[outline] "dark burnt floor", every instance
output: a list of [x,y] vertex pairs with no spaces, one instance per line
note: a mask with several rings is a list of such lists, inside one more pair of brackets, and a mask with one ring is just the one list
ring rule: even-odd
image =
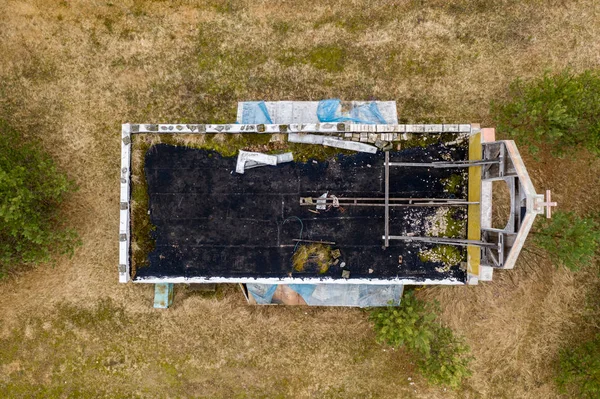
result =
[[[288,277],[292,270],[291,258],[301,229],[303,239],[331,241],[337,243],[331,246],[340,250],[345,269],[333,266],[323,275],[313,269],[301,273],[294,271],[291,276],[300,278],[313,277],[341,278],[342,270],[350,270],[350,278],[390,279],[394,278],[427,279],[465,278],[465,273],[456,265],[447,272],[436,272],[437,263],[421,261],[417,255],[420,248],[429,248],[424,244],[390,241],[390,247],[383,249],[384,207],[347,207],[342,211],[336,208],[316,214],[299,205],[299,197],[318,196],[327,191],[339,197],[384,197],[384,154],[356,154],[318,162],[313,160],[306,163],[290,163],[247,170],[245,174],[235,174],[236,157],[226,158],[215,152],[160,144],[149,148],[145,158],[145,172],[149,189],[151,222],[155,225],[156,249],[149,254],[149,266],[137,270],[136,279],[155,277],[253,277],[269,278]],[[390,197],[452,198],[444,191],[441,180],[456,171],[446,169],[390,167]],[[436,210],[432,207],[408,208],[390,208],[390,235],[425,235],[424,218]],[[467,148],[459,146],[449,147],[436,143],[426,148],[416,148],[390,153],[390,161],[437,161],[442,152],[455,159],[465,159]]]

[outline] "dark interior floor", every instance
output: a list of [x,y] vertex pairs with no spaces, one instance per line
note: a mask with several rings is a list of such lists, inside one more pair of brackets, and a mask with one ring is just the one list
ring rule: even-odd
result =
[[[394,278],[427,279],[466,278],[457,265],[446,272],[436,272],[436,263],[421,261],[418,256],[419,249],[428,245],[390,240],[390,247],[383,249],[384,207],[347,207],[342,211],[336,208],[316,214],[299,205],[299,197],[318,196],[327,191],[339,197],[384,197],[384,153],[368,154],[360,153],[319,162],[289,163],[252,169],[241,175],[235,172],[236,158],[224,158],[215,152],[160,144],[150,148],[145,157],[145,171],[149,189],[151,222],[155,225],[156,248],[149,256],[149,266],[137,270],[136,279],[151,277],[289,277],[319,277],[342,278],[342,270],[350,270],[350,278],[390,279]],[[456,172],[452,170],[418,168],[390,167],[390,197],[441,198],[453,197],[444,191],[441,179]],[[316,270],[293,271],[291,259],[302,229],[302,239],[336,242],[332,247],[340,250],[344,269],[332,266],[325,274],[318,274]],[[436,210],[432,207],[390,209],[390,235],[424,235],[424,218]],[[436,161],[443,152],[453,159],[465,159],[467,149],[460,146],[448,147],[437,143],[426,148],[415,148],[389,154],[392,161]]]

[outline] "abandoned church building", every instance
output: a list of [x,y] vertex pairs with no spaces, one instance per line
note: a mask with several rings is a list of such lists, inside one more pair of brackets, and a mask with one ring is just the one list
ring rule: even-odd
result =
[[[537,214],[551,215],[551,193],[537,194],[513,140],[495,140],[495,130],[474,124],[399,124],[395,102],[369,102],[328,100],[306,102],[239,102],[237,120],[230,124],[126,124],[122,126],[119,281],[155,284],[155,307],[168,307],[172,300],[173,284],[197,284],[238,283],[251,304],[281,303],[326,306],[382,306],[400,301],[404,285],[472,285],[492,279],[494,269],[512,269]],[[510,208],[501,226],[492,225],[493,183],[501,181],[510,198]]]

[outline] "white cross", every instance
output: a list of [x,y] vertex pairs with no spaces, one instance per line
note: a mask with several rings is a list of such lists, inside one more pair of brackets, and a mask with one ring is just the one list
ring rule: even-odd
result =
[[546,201],[544,202],[538,203],[538,206],[545,206],[546,208],[546,216],[547,218],[551,218],[552,207],[556,207],[558,205],[557,202],[551,202],[551,190],[546,190]]

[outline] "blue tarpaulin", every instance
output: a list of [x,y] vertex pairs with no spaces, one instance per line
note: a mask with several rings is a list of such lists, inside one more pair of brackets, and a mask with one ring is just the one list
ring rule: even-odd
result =
[[277,285],[261,284],[246,284],[247,288],[249,292],[254,298],[258,304],[268,304],[272,303],[272,298],[274,293],[277,288]]
[[[403,285],[342,284],[290,284],[286,286],[298,293],[308,305],[315,306],[341,306],[364,307],[378,307],[387,306],[391,303],[399,306],[403,292]],[[273,303],[273,296],[278,286],[274,284],[260,284],[250,283],[245,285],[257,304],[269,304]]]
[[244,102],[242,112],[242,119],[241,123],[246,124],[271,124],[273,123],[268,111],[266,105],[264,101],[252,101],[250,102]]
[[[303,123],[326,122],[349,122],[367,124],[390,124],[397,123],[397,118],[390,116],[396,112],[391,113],[388,108],[387,113],[389,120],[384,117],[376,101],[366,102],[343,102],[339,99],[327,99],[316,102],[294,102],[272,103],[268,106],[265,101],[249,101],[240,103],[238,109],[238,123],[247,124],[294,123],[299,116]],[[382,106],[386,107],[388,103],[384,102]],[[275,114],[270,114],[269,109]],[[296,109],[293,104],[297,104]]]
[[354,106],[345,112],[342,109],[342,105],[341,100],[337,99],[320,100],[317,111],[317,115],[320,122],[350,122],[366,124],[384,124],[389,123],[384,119],[375,101],[356,106]]
[[306,302],[306,298],[310,297],[316,289],[317,285],[313,284],[289,284],[288,286],[293,290],[302,296],[305,300]]

